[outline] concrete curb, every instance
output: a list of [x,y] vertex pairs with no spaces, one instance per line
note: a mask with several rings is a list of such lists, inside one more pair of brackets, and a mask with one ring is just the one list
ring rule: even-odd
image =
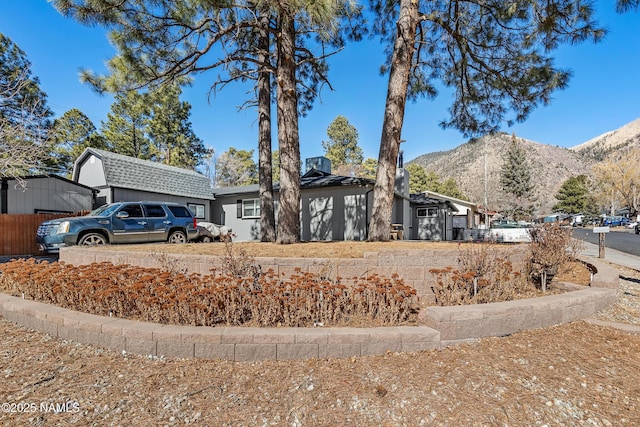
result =
[[281,360],[375,355],[390,352],[411,352],[444,348],[448,345],[475,340],[482,337],[506,335],[527,329],[544,327],[586,318],[615,301],[619,275],[616,270],[594,259],[587,259],[588,263],[598,270],[590,287],[562,294],[532,299],[486,304],[476,306],[430,307],[425,310],[423,318],[427,326],[412,326],[365,328],[287,328],[201,327],[166,325],[91,315],[0,293],[0,314],[8,320],[53,336],[115,350],[144,355],[186,358],[223,359],[238,361]]

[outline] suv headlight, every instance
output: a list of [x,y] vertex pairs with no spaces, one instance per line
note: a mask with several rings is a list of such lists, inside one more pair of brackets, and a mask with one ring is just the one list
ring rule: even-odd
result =
[[70,225],[70,222],[68,221],[63,221],[58,225],[57,232],[59,234],[64,233],[68,233]]

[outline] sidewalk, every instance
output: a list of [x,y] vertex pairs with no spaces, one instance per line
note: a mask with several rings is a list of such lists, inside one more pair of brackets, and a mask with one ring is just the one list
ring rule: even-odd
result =
[[[638,270],[640,270],[640,257],[622,252],[609,248],[605,248],[605,255],[604,260],[618,265]],[[586,242],[583,242],[584,248],[580,255],[588,256],[599,259],[599,249],[598,245]]]

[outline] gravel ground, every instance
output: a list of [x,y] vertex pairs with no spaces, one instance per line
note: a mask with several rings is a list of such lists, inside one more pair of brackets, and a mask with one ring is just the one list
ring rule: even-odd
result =
[[[53,339],[47,335],[23,328],[0,318],[0,426],[135,426],[139,425],[258,426],[332,426],[355,425],[392,426],[640,426],[640,336],[581,321],[555,327],[523,332],[506,337],[490,338],[437,351],[345,359],[325,359],[302,361],[249,363],[153,358],[123,354],[69,341]],[[621,268],[619,303],[597,315],[598,319],[640,325],[640,272]]]

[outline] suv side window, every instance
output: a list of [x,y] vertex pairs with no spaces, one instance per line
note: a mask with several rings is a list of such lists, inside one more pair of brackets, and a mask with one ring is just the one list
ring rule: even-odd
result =
[[126,205],[122,207],[119,211],[120,212],[122,211],[127,212],[130,218],[141,218],[144,216],[142,210],[141,206],[138,204],[129,204],[131,205]]
[[166,217],[166,213],[162,207],[161,205],[153,204],[145,204],[144,206],[143,204],[146,214],[146,216],[150,218],[161,218]]
[[178,205],[168,205],[167,207],[172,213],[176,218],[190,218],[193,216],[192,214],[186,207]]

